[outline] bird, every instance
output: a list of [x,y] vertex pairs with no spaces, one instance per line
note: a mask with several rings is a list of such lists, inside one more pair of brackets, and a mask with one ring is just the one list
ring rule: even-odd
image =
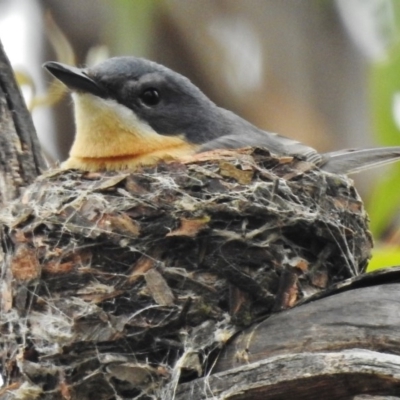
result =
[[149,60],[132,56],[121,56],[108,59],[93,67],[80,68],[52,61],[46,62],[43,67],[71,90],[74,105],[76,134],[67,160],[61,164],[62,168],[89,171],[135,169],[141,166],[150,166],[162,161],[178,160],[182,157],[218,149],[236,149],[249,146],[265,148],[275,155],[295,157],[314,164],[321,169],[334,174],[350,174],[400,159],[400,146],[360,149],[350,149],[321,153],[307,145],[275,133],[264,131],[232,112],[218,106],[187,78],[165,66]]

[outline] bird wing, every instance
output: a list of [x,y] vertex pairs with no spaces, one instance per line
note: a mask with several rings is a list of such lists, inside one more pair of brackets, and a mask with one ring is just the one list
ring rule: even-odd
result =
[[198,152],[208,151],[218,149],[235,149],[248,146],[265,148],[273,154],[297,157],[304,160],[314,163],[318,165],[326,161],[323,156],[314,149],[299,142],[274,133],[255,130],[246,133],[221,136],[202,145]]
[[264,147],[272,153],[279,155],[287,155],[297,157],[315,164],[325,171],[338,174],[351,174],[400,160],[400,147],[388,147],[364,149],[350,149],[320,154],[314,149],[299,142],[274,133],[256,130],[245,133],[228,135],[221,136],[202,145],[198,152],[202,152],[217,149],[235,149],[248,146],[260,147]]

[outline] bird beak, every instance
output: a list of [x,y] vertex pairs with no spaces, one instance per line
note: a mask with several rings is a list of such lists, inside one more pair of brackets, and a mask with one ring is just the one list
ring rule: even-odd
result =
[[43,65],[44,69],[45,68],[56,78],[66,85],[70,89],[74,91],[90,93],[96,96],[102,97],[106,97],[106,92],[104,88],[103,88],[91,78],[81,69],[64,64],[56,62],[48,62]]

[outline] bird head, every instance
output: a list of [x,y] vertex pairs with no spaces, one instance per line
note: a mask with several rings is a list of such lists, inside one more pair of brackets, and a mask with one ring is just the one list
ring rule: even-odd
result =
[[78,68],[55,62],[49,62],[43,65],[48,71],[67,86],[72,92],[75,110],[76,134],[69,158],[63,166],[70,168],[76,168],[89,170],[110,169],[118,169],[156,163],[160,159],[172,158],[193,153],[202,144],[219,135],[220,130],[215,121],[221,121],[217,116],[219,109],[194,85],[185,77],[161,65],[144,59],[133,57],[116,57],[108,60],[92,68]]

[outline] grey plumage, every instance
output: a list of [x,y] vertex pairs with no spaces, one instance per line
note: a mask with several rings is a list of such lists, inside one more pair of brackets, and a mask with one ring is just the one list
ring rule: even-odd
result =
[[322,154],[324,161],[320,168],[333,173],[342,174],[348,174],[360,172],[371,168],[387,164],[396,161],[400,159],[400,147],[382,147],[380,148],[358,149],[353,149],[343,150]]
[[[216,105],[185,77],[161,65],[144,59],[133,57],[116,57],[108,60],[92,68],[86,69],[79,69],[54,62],[46,63],[45,67],[54,75],[74,90],[88,92],[96,96],[114,100],[133,111],[140,120],[144,121],[159,134],[168,136],[183,135],[187,141],[200,146],[200,151],[229,148],[231,149],[249,146],[265,147],[274,154],[295,156],[314,163],[324,170],[339,174],[353,173],[400,159],[400,147],[394,147],[354,150],[344,150],[321,154],[314,149],[297,141],[272,133],[261,130],[235,114]],[[160,102],[153,106],[144,105],[140,97],[146,89],[156,89],[160,95]]]

